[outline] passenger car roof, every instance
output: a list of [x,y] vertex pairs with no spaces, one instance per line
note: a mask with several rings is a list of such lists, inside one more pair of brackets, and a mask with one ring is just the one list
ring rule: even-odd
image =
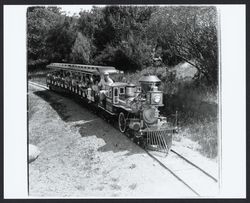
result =
[[60,63],[52,63],[48,65],[47,68],[63,70],[74,71],[82,72],[86,73],[95,74],[102,74],[103,72],[114,73],[119,73],[119,72],[115,67],[109,66],[104,66],[86,65],[78,64]]

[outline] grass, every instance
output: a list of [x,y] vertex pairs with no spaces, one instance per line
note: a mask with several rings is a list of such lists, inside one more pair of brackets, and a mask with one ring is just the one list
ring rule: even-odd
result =
[[36,71],[28,72],[28,80],[34,82],[41,84],[46,84],[46,76],[48,72],[47,70],[34,70]]
[[179,123],[179,125],[181,129],[177,138],[180,141],[184,140],[187,138],[194,142],[198,144],[198,145],[194,147],[195,148],[191,147],[207,157],[212,158],[216,158],[218,153],[218,122],[217,117],[209,116],[211,117],[202,116],[202,112],[201,110],[200,114],[196,114],[196,116],[189,116],[188,118],[188,113],[185,113],[181,112]]

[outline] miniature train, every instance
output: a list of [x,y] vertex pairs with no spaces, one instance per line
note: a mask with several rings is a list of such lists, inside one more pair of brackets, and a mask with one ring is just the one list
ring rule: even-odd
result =
[[[166,117],[160,116],[158,108],[163,105],[163,92],[158,89],[161,81],[157,76],[151,75],[142,76],[139,81],[140,85],[138,87],[134,84],[124,82],[120,82],[123,74],[124,73],[110,66],[100,66],[58,63],[52,63],[47,66],[50,70],[46,79],[47,86],[51,89],[57,90],[59,89],[76,95],[83,100],[87,101],[89,105],[93,105],[104,112],[117,120],[119,129],[122,133],[127,132],[141,145],[145,148],[162,152],[168,153],[171,147],[173,134],[177,128],[167,121]],[[116,80],[109,84],[105,84],[105,94],[102,96],[99,84],[104,74],[108,74],[111,76],[118,76]]]

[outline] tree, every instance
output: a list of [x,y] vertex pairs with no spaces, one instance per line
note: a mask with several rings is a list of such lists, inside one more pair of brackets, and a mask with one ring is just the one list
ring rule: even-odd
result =
[[72,46],[72,50],[71,57],[73,62],[75,63],[79,63],[88,64],[90,59],[91,50],[91,46],[89,41],[87,37],[83,36],[79,31],[78,34],[73,47]]
[[81,11],[79,14],[80,16],[77,21],[77,29],[87,37],[92,40],[94,36],[94,34],[99,25],[100,21],[103,17],[102,9],[95,7],[90,11],[92,12],[85,11]]
[[28,67],[38,67],[48,62],[47,55],[46,37],[50,29],[55,26],[56,23],[60,17],[60,9],[55,7],[29,7],[27,10],[27,31],[28,63]]
[[[159,9],[159,11],[153,14],[148,27],[148,31],[149,37],[153,38],[156,44],[162,46],[166,54],[171,52],[170,56],[178,57],[196,67],[198,71],[196,77],[198,80],[205,78],[209,85],[217,85],[218,79],[218,57],[217,34],[217,12],[215,7],[187,7],[179,6],[177,7],[168,7]],[[169,58],[166,56],[165,61]]]
[[93,41],[95,44],[97,49],[97,53],[95,56],[95,61],[106,64],[113,65],[119,68],[126,70],[131,70],[133,71],[144,68],[151,64],[151,56],[152,48],[146,35],[146,27],[151,15],[155,9],[154,7],[150,7],[112,6],[108,6],[103,9],[103,17],[101,21],[100,19],[99,25],[95,32]]
[[70,62],[70,58],[71,52],[72,47],[76,38],[76,34],[75,19],[72,17],[65,16],[61,16],[61,17],[57,22],[54,27],[50,29],[47,35],[46,41],[47,45],[47,50],[48,58],[49,62],[62,62],[60,61],[66,62]]

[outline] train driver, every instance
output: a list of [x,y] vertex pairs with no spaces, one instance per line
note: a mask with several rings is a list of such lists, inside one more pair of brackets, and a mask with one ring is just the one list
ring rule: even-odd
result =
[[106,86],[112,84],[113,82],[113,80],[109,77],[109,73],[108,72],[104,72],[104,73],[101,78],[100,83],[99,81],[98,85],[100,88],[100,100],[102,101],[105,97],[108,91],[106,88]]
[[105,90],[107,85],[109,85],[113,83],[113,80],[109,77],[109,73],[108,72],[104,72],[104,74],[103,74],[101,79],[98,85],[99,86],[101,90]]

